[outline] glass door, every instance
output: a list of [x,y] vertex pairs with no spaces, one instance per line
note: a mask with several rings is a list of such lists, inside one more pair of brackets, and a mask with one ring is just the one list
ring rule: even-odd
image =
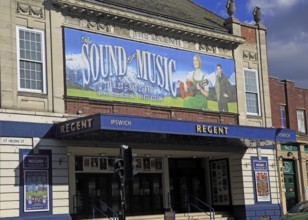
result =
[[[106,174],[84,173],[77,173],[76,176],[76,190],[77,194],[76,197],[78,204],[76,207],[76,211],[79,216],[87,218],[91,218],[93,213],[93,209],[97,210],[97,209],[106,214],[110,214],[108,210],[101,202],[106,204],[114,210],[118,210],[118,184],[113,177],[113,174]],[[100,211],[95,211],[95,217],[102,217]]]
[[205,185],[204,181],[205,177],[204,173],[204,169],[201,167],[200,160],[196,159],[169,159],[170,177],[170,187],[171,201],[171,205],[174,211],[179,212],[187,212],[188,199],[194,199],[194,204],[198,205],[196,198],[201,200],[205,202]]
[[141,174],[136,175],[130,183],[126,191],[127,209],[127,214],[131,215],[148,214],[155,214],[162,213],[163,209],[162,194],[162,181],[161,174],[153,174],[145,173]]

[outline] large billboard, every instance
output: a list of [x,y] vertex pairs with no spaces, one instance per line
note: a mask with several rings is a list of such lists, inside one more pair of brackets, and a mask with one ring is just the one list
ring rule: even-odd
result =
[[233,112],[237,113],[237,107],[236,86],[234,60],[227,59],[171,48],[154,45],[98,34],[67,28],[63,29],[65,34],[66,84],[66,96],[83,97],[93,99],[112,101],[118,101],[145,104],[168,107],[178,107],[195,109],[207,111]]

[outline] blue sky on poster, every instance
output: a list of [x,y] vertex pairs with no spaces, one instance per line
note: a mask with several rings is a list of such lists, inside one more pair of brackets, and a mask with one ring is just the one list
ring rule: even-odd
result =
[[[308,20],[308,0],[234,0],[236,7],[235,17],[237,17],[241,22],[254,23],[252,14],[254,6],[258,6],[261,8],[262,16],[262,23],[266,26],[267,30],[268,52],[269,74],[278,78],[281,80],[287,79],[295,82],[298,87],[308,88],[308,58],[307,54],[308,50],[308,25],[306,24]],[[227,0],[191,0],[196,3],[210,10],[223,17],[228,17],[226,10],[226,4]]]

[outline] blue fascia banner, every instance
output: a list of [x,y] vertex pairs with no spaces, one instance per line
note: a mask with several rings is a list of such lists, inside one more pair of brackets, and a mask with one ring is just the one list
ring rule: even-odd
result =
[[296,141],[296,134],[295,130],[283,129],[265,128],[233,125],[206,123],[201,123],[188,121],[164,119],[160,119],[141,117],[122,115],[95,114],[95,115],[68,121],[57,124],[57,128],[56,131],[57,137],[68,137],[77,134],[102,130],[128,131],[168,134],[170,134],[200,136],[228,138],[249,139],[254,140],[268,140],[284,142],[292,142]]

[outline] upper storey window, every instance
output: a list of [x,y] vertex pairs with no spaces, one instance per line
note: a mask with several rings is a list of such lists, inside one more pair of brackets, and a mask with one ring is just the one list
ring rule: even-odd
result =
[[40,30],[31,29],[23,27],[17,26],[17,56],[18,62],[17,66],[18,68],[18,90],[21,91],[39,93],[46,93],[45,61],[44,32]]
[[246,110],[248,114],[253,115],[260,115],[259,93],[257,70],[248,69],[244,69],[245,88],[246,104]]
[[287,113],[287,111],[286,106],[282,105],[280,107],[280,115],[281,127],[284,128],[288,128]]
[[297,115],[298,131],[300,133],[306,133],[306,126],[305,111],[303,110],[297,110]]

